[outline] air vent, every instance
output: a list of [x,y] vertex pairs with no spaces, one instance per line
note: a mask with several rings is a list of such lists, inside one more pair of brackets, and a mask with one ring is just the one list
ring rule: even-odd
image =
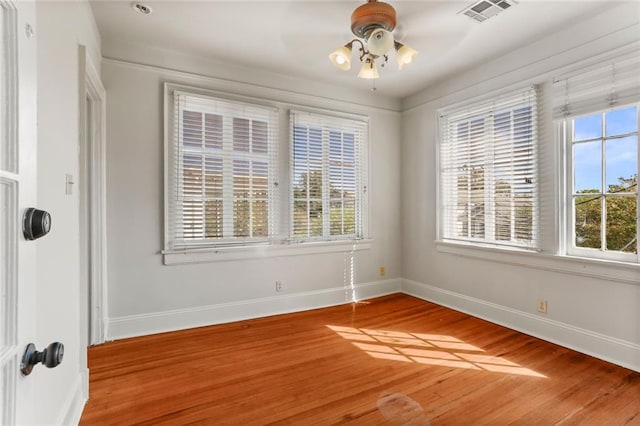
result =
[[517,4],[516,0],[479,0],[462,10],[461,13],[480,23],[485,21],[488,19]]

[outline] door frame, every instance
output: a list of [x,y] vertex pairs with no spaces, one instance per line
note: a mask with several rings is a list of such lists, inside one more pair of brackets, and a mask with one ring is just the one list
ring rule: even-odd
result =
[[81,310],[80,322],[83,335],[87,336],[88,346],[103,343],[107,340],[108,330],[107,265],[106,178],[106,92],[97,70],[85,46],[79,45],[79,120],[80,130],[79,134],[80,154],[80,235],[81,253],[80,288],[81,306],[87,306],[87,310]]
[[6,146],[0,141],[0,155],[7,155],[7,171],[0,165],[0,190],[6,190],[10,204],[5,210],[5,217],[0,217],[0,231],[4,231],[4,241],[0,241],[2,257],[0,263],[0,334],[0,385],[3,390],[0,402],[0,424],[11,424],[15,423],[18,361],[19,354],[18,323],[18,256],[19,202],[18,195],[19,173],[18,114],[18,39],[17,35],[18,11],[12,1],[0,0],[1,37],[0,41],[3,45],[0,51],[2,64],[3,77],[0,83],[0,90],[4,91],[6,101],[2,111],[2,122],[0,138],[4,138]]

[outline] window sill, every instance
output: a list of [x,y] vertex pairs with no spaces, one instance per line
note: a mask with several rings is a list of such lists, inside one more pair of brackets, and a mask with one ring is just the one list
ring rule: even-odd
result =
[[516,266],[520,266],[556,272],[640,285],[640,265],[622,262],[563,255],[556,255],[515,248],[502,248],[488,247],[470,244],[445,241],[434,241],[438,251],[465,257],[490,261]]
[[343,253],[371,249],[373,239],[365,239],[356,241],[330,241],[303,243],[279,244],[236,247],[224,247],[200,249],[172,250],[162,251],[164,265],[172,265],[202,263],[207,263],[221,261],[229,261],[304,255],[341,252]]

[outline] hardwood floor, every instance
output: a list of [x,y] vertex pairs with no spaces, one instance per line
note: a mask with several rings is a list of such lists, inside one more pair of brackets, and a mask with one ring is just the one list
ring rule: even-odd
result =
[[355,304],[117,341],[89,348],[90,394],[80,425],[170,425],[201,424],[256,425],[271,424],[322,425],[340,423],[359,425],[390,424],[430,425],[489,424],[523,424],[640,425],[640,374],[544,341],[405,295],[397,294]]

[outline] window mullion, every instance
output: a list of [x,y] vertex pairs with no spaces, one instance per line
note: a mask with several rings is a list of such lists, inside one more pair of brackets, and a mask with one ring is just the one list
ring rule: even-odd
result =
[[601,225],[600,229],[601,241],[601,246],[600,251],[606,251],[606,220],[607,216],[606,211],[606,201],[607,197],[604,193],[600,195],[601,215]]
[[565,253],[574,248],[576,237],[575,233],[576,225],[575,215],[574,176],[573,143],[571,135],[573,131],[573,124],[569,125],[565,119],[562,123],[562,134],[564,138],[564,143],[563,147],[566,162],[565,171],[563,178],[566,191],[561,200],[565,200],[562,203],[565,209],[564,216],[564,235]]
[[600,142],[601,146],[601,218],[601,250],[605,251],[607,248],[606,229],[607,221],[606,202],[607,198],[606,177],[606,146],[607,148],[605,133],[606,125],[605,121],[607,115],[603,112],[601,115],[601,133],[602,137]]
[[467,230],[465,237],[470,238],[472,235],[472,201],[473,167],[471,161],[471,121],[467,120],[467,127],[468,125],[466,142],[467,150],[467,194],[466,205],[467,223]]

